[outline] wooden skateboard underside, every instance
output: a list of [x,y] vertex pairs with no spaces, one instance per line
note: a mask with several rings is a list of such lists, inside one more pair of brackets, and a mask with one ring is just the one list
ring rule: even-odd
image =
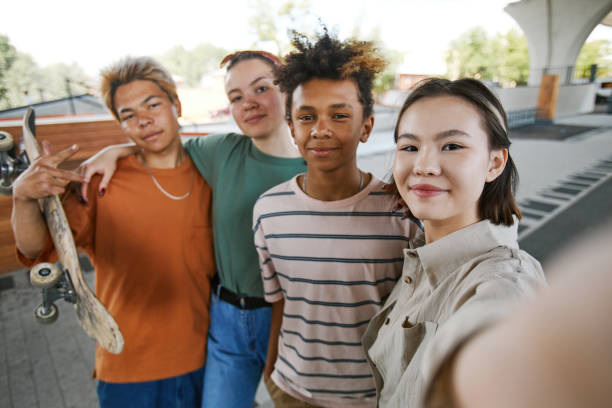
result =
[[[78,258],[77,252],[69,225],[59,197],[54,195],[39,200],[52,239],[59,258],[64,267],[65,271],[69,276],[76,295],[75,307],[79,323],[87,334],[98,342],[100,346],[112,353],[119,353],[123,350],[124,340],[118,326],[114,319],[93,293],[85,282]],[[30,107],[24,116],[23,133],[23,140],[26,153],[31,164],[41,153],[40,147],[34,135],[34,113]]]

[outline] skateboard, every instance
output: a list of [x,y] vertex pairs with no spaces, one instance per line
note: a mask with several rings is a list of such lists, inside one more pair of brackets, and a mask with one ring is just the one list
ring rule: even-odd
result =
[[[33,267],[30,272],[31,285],[42,289],[43,302],[34,311],[35,318],[39,323],[48,324],[55,322],[59,313],[54,301],[62,299],[74,304],[79,323],[85,332],[107,351],[116,354],[122,351],[124,343],[123,337],[117,324],[112,316],[96,297],[86,283],[84,279],[73,237],[59,196],[53,195],[38,200],[62,267],[48,263],[42,263]],[[5,194],[10,188],[10,179],[27,167],[27,162],[32,163],[41,155],[41,149],[35,137],[34,111],[29,107],[23,118],[23,142],[25,153],[13,159],[7,152],[14,148],[11,136],[5,132],[0,136],[0,160],[2,164],[2,176],[0,187]]]

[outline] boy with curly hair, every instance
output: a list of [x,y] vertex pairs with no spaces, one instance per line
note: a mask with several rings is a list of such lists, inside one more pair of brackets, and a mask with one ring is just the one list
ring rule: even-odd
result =
[[287,96],[286,116],[294,140],[307,164],[307,172],[273,188],[261,195],[254,208],[254,224],[255,244],[259,255],[266,301],[273,303],[273,315],[264,377],[271,396],[277,406],[372,407],[376,404],[375,386],[360,341],[370,319],[381,307],[401,273],[404,249],[417,229],[416,225],[393,211],[394,197],[383,189],[383,182],[357,167],[356,150],[359,143],[367,141],[374,125],[372,88],[373,78],[387,65],[370,42],[340,41],[326,31],[313,42],[298,34],[294,35],[293,43],[297,50],[286,57],[286,65],[277,68],[276,77],[281,89]]

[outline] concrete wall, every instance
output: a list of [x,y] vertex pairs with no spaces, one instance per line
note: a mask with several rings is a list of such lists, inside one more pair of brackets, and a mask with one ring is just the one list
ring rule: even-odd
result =
[[[556,116],[567,116],[575,114],[592,112],[594,110],[595,96],[598,84],[594,83],[592,84],[570,85],[564,85],[560,86],[556,112]],[[528,87],[506,88],[493,88],[493,90],[499,98],[503,105],[506,111],[513,111],[536,108],[539,90],[539,87],[535,87],[527,86]]]

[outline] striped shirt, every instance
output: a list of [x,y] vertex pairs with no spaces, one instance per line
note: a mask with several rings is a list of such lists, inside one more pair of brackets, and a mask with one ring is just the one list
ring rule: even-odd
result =
[[266,300],[270,302],[285,300],[278,350],[278,356],[272,378],[281,389],[297,398],[321,406],[375,407],[375,387],[361,343],[361,338],[371,317],[379,311],[402,271],[403,249],[408,247],[408,239],[415,235],[418,228],[413,222],[401,219],[401,214],[392,212],[395,198],[381,189],[384,184],[374,177],[360,193],[346,199],[330,202],[316,200],[303,193],[295,177],[261,195],[254,208],[254,225],[255,243],[259,256]]

